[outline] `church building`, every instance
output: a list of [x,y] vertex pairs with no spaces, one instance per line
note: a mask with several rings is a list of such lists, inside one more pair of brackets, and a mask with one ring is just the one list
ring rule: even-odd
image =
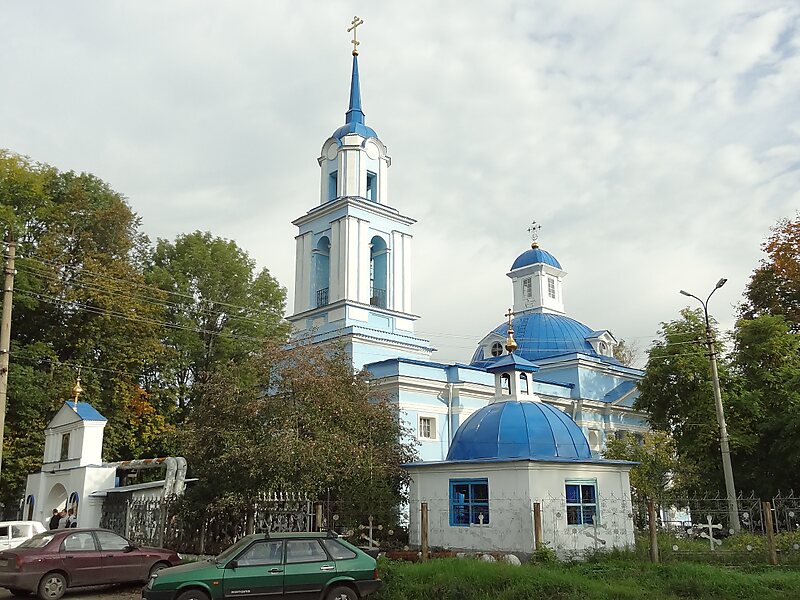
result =
[[[297,227],[294,314],[289,316],[295,341],[341,343],[352,358],[354,369],[368,369],[373,380],[397,402],[400,413],[420,443],[419,450],[422,461],[444,461],[460,427],[471,414],[487,406],[498,390],[492,366],[503,353],[503,345],[511,327],[516,333],[515,356],[529,364],[516,379],[500,378],[501,393],[534,394],[545,404],[565,414],[584,432],[592,456],[598,457],[608,439],[628,432],[638,436],[648,430],[646,415],[633,409],[643,371],[622,365],[613,355],[617,340],[609,330],[589,327],[566,314],[565,270],[555,256],[538,245],[535,234],[532,246],[509,260],[513,308],[503,322],[475,342],[476,348],[469,362],[448,364],[432,360],[433,345],[413,332],[417,316],[412,307],[412,231],[415,220],[392,206],[388,176],[391,164],[386,145],[366,122],[362,106],[358,54],[354,49],[348,109],[344,121],[323,144],[319,158],[320,181],[318,202],[292,223]],[[503,289],[496,290],[499,298],[508,297]]]

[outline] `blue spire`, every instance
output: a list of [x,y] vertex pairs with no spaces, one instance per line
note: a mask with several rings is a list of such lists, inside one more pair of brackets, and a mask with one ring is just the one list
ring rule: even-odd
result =
[[346,123],[364,123],[364,114],[361,107],[361,103],[360,84],[358,66],[358,59],[356,55],[353,56],[353,63],[351,83],[350,94],[349,108],[346,114]]
[[366,138],[373,137],[378,138],[377,133],[371,128],[364,124],[365,118],[362,108],[361,102],[360,83],[357,57],[354,53],[350,92],[349,107],[346,113],[346,123],[335,131],[331,137],[340,140],[346,135],[355,133]]

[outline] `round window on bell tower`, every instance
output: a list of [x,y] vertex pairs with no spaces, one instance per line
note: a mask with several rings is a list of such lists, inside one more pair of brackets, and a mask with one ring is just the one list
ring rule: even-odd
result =
[[498,342],[494,342],[491,347],[491,355],[494,357],[501,356],[503,353],[503,347],[502,343]]

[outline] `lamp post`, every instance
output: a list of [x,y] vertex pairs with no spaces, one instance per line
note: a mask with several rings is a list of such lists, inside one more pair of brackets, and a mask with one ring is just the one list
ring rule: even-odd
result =
[[725,481],[730,527],[737,534],[740,530],[740,525],[734,480],[730,456],[729,440],[722,401],[719,380],[713,334],[710,324],[708,308],[708,303],[712,295],[726,283],[727,279],[721,278],[708,296],[705,301],[698,297],[684,290],[680,290],[680,294],[694,298],[700,302],[703,307],[705,320],[706,338],[712,378],[717,420],[720,432],[720,443],[723,469]]

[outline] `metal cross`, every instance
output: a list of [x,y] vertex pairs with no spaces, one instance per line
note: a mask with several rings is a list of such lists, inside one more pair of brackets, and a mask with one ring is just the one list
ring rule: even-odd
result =
[[536,243],[539,238],[539,231],[542,226],[535,221],[533,221],[530,226],[527,230],[531,237],[532,243]]
[[711,551],[715,550],[715,545],[722,545],[722,540],[713,537],[713,529],[722,529],[722,524],[712,524],[713,520],[711,515],[707,515],[707,524],[702,524],[696,527],[702,529],[708,529],[708,534],[704,531],[700,532],[699,537],[705,538],[709,540]]
[[510,326],[511,324],[513,315],[514,315],[511,308],[509,308],[507,313],[503,316],[505,316],[508,318],[508,322]]
[[357,27],[364,23],[363,19],[361,19],[356,15],[350,25],[352,26],[347,29],[348,32],[353,31],[353,37],[352,41],[353,45],[353,50],[352,52],[353,56],[357,56],[358,52],[357,47],[360,43],[357,39]]

